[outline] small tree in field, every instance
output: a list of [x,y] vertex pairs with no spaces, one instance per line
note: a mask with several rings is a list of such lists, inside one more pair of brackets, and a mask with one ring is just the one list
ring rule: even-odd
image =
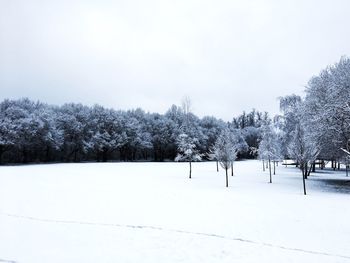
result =
[[273,161],[274,163],[274,175],[275,173],[275,162],[279,160],[281,159],[281,151],[280,144],[278,140],[276,132],[274,131],[270,125],[265,125],[263,129],[262,139],[259,145],[259,151],[258,149],[259,157],[262,160],[266,160],[268,163],[269,168],[270,180],[269,182],[272,183],[271,161]]
[[237,149],[235,143],[235,139],[232,133],[227,129],[225,129],[221,134],[215,143],[213,152],[216,154],[216,158],[219,162],[223,169],[225,169],[226,175],[226,187],[228,187],[228,170],[231,166],[232,169],[232,164],[236,158],[237,154]]
[[189,177],[191,180],[192,167],[191,163],[194,161],[199,161],[201,160],[201,156],[196,148],[195,139],[191,139],[188,135],[183,133],[179,135],[179,137],[177,141],[178,149],[178,153],[175,159],[175,161],[184,161],[189,162],[190,168]]

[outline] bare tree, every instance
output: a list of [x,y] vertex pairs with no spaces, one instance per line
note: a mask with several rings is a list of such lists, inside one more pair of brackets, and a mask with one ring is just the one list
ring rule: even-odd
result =
[[190,121],[191,123],[190,116],[192,108],[192,104],[191,100],[188,96],[184,96],[181,103],[181,107],[184,115],[184,120],[182,125],[185,132],[187,132],[190,127]]
[[184,96],[181,103],[182,109],[184,113],[185,114],[189,114],[191,112],[192,108],[192,104],[191,100],[188,96]]

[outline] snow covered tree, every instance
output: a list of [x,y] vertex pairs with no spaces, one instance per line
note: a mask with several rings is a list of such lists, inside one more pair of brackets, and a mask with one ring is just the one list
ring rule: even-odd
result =
[[236,145],[237,140],[235,138],[232,133],[229,129],[225,129],[218,138],[213,148],[213,152],[216,156],[215,157],[219,162],[222,167],[225,171],[226,175],[226,187],[228,187],[228,169],[233,168],[232,165],[235,160],[237,156],[237,152],[238,152]]
[[192,166],[192,162],[199,161],[201,160],[201,156],[197,150],[196,149],[195,139],[190,138],[187,134],[180,134],[178,140],[177,139],[178,150],[178,154],[175,159],[175,161],[184,161],[189,162],[190,168],[189,177],[191,180]]
[[133,117],[128,113],[127,113],[125,117],[124,127],[126,135],[126,142],[122,148],[122,153],[124,157],[125,160],[135,160],[136,158],[136,154],[141,144],[141,132],[142,134],[141,128],[142,128],[140,123],[137,119]]
[[233,127],[229,126],[229,129],[231,138],[231,142],[234,148],[235,153],[235,157],[233,161],[231,163],[231,176],[235,175],[234,174],[233,169],[233,164],[236,159],[238,155],[242,155],[248,152],[249,151],[249,147],[243,135],[243,131],[239,129],[234,129]]
[[40,129],[37,130],[36,139],[33,143],[36,144],[31,146],[31,150],[37,151],[39,156],[43,156],[40,159],[47,162],[50,161],[55,160],[55,155],[60,151],[63,144],[63,131],[57,127],[57,121],[56,123],[57,114],[56,109],[57,108],[45,105],[41,105],[36,109],[35,114],[39,120],[42,124]]
[[224,121],[220,120],[219,120],[214,117],[204,116],[200,121],[199,125],[201,129],[203,136],[202,148],[201,148],[204,153],[208,153],[212,150],[211,149],[215,143],[220,134],[223,129],[227,127],[227,125]]
[[306,189],[305,180],[311,171],[312,164],[316,159],[319,153],[319,149],[315,141],[311,140],[305,132],[301,124],[297,124],[297,125],[288,148],[289,155],[296,160],[302,173],[304,195],[306,195]]
[[127,135],[125,131],[124,118],[120,111],[118,112],[111,109],[105,109],[103,106],[95,105],[92,109],[90,113],[89,125],[88,132],[89,136],[84,141],[85,150],[93,153],[98,161],[103,160],[101,161],[106,162],[114,151],[120,150],[120,148],[126,144],[127,140]]
[[284,112],[282,127],[283,137],[284,154],[294,159],[301,170],[302,174],[304,194],[306,195],[306,189],[305,180],[309,175],[320,152],[319,141],[313,128],[313,116],[316,112],[312,113],[307,102],[303,101],[299,96],[291,95],[280,99],[280,107]]
[[89,123],[91,110],[90,108],[81,104],[74,104],[72,103],[63,105],[59,110],[57,120],[56,119],[58,128],[62,130],[64,139],[62,148],[63,154],[62,158],[66,161],[72,161],[76,162],[82,160],[86,152],[86,143],[89,139],[90,131]]
[[218,173],[219,171],[219,146],[218,148],[216,144],[214,144],[209,150],[207,154],[208,159],[212,161],[215,161],[216,163],[216,169]]
[[259,142],[261,139],[261,131],[260,127],[265,124],[271,121],[269,116],[267,112],[262,113],[254,109],[248,113],[244,112],[233,120],[230,124],[230,126],[239,130],[245,141],[248,146],[248,150],[243,152],[241,151],[239,152],[239,156],[249,158],[257,158],[257,153],[256,149],[258,149]]
[[128,111],[126,117],[127,122],[125,124],[126,127],[130,126],[129,119],[133,119],[132,120],[133,125],[131,125],[131,130],[133,130],[133,137],[131,145],[130,143],[131,148],[132,158],[134,160],[138,159],[147,160],[152,154],[153,149],[151,129],[152,125],[152,114],[146,113],[141,109],[139,108],[135,110]]
[[234,146],[237,152],[237,156],[239,154],[241,155],[248,152],[250,148],[248,144],[245,139],[244,131],[239,129],[234,129],[233,127],[229,126],[229,130],[231,134],[231,137],[232,143]]
[[148,125],[148,130],[150,131],[152,138],[153,152],[154,156],[154,160],[159,161],[163,161],[166,159],[170,159],[174,160],[177,154],[177,146],[176,142],[179,135],[180,131],[174,122],[170,119],[166,117],[159,114],[153,114],[151,119]]
[[346,168],[346,175],[348,178],[348,173],[350,162],[350,140],[347,145],[347,149],[341,148],[342,151],[346,154],[344,160],[344,161]]
[[11,113],[12,111],[11,106],[12,108],[12,102],[8,100],[4,100],[0,105],[0,165],[2,162],[2,157],[5,152],[10,150],[15,144],[18,138],[18,135],[16,131],[17,129],[16,122],[15,124],[16,116],[14,119]]
[[306,91],[305,103],[306,105],[304,114],[309,120],[309,127],[308,131],[313,135],[313,140],[317,141],[320,147],[320,159],[332,160],[332,164],[344,158],[344,153],[339,148],[346,148],[347,143],[350,138],[350,94],[349,90],[350,84],[350,59],[346,57],[342,57],[339,62],[322,70],[318,76],[314,76],[309,82]]
[[2,162],[2,157],[5,152],[9,150],[11,146],[15,145],[15,140],[14,127],[10,120],[8,119],[2,119],[0,123],[0,165]]
[[288,157],[288,146],[292,138],[292,134],[294,133],[296,126],[299,122],[301,117],[300,114],[300,106],[302,102],[301,97],[294,94],[280,98],[280,110],[283,112],[283,116],[279,116],[279,125],[281,130],[283,134],[281,140],[281,152],[284,157]]
[[266,160],[268,163],[269,168],[270,180],[269,182],[272,183],[271,161],[273,161],[274,165],[274,175],[275,173],[275,162],[280,160],[282,159],[281,154],[280,144],[276,133],[271,126],[272,125],[266,125],[262,127],[263,132],[262,133],[262,139],[259,145],[259,151],[258,149],[259,157],[262,160]]

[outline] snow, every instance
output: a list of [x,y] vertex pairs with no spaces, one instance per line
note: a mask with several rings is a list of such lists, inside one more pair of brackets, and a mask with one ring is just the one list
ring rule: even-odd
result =
[[258,161],[239,161],[234,164],[234,176],[229,178],[229,188],[225,187],[224,170],[217,173],[215,162],[194,163],[192,179],[188,178],[188,163],[100,163],[15,166],[0,166],[0,262],[50,263],[73,262],[95,263],[101,262],[350,262],[350,212],[348,208],[350,200],[350,182],[343,171],[324,171],[313,174],[307,181],[308,195],[303,196],[301,172],[293,167],[278,166],[272,184],[268,183],[268,171],[262,173],[262,163]]

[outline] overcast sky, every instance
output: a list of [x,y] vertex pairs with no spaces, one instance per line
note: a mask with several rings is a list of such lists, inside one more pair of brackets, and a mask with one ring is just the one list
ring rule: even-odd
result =
[[173,0],[139,0],[111,1],[105,0],[59,0],[55,1],[23,0],[0,0],[0,99],[27,97],[52,104],[62,104],[66,102],[79,102],[89,105],[96,103],[117,109],[128,109],[140,107],[147,111],[163,113],[173,104],[180,105],[185,94],[191,98],[194,113],[200,116],[211,115],[228,120],[242,111],[253,109],[278,113],[277,97],[293,93],[302,95],[304,88],[311,76],[317,74],[327,65],[337,62],[341,56],[350,54],[350,0],[323,1],[319,0],[224,0]]

